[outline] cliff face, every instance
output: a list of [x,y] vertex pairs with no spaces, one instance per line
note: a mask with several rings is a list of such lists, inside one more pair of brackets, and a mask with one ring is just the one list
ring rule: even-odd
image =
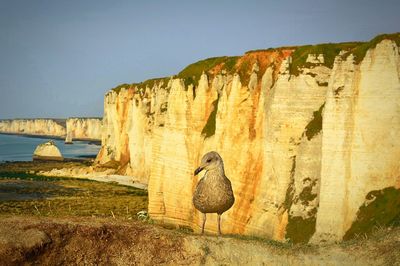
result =
[[68,118],[66,122],[66,142],[72,142],[72,140],[101,140],[102,130],[102,119],[98,118]]
[[375,220],[379,223],[383,224],[398,215],[400,198],[400,65],[399,46],[388,40],[384,40],[373,49],[369,50],[364,59],[359,65],[354,65],[352,55],[345,60],[337,60],[330,81],[323,118],[320,200],[317,218],[315,240],[328,238],[334,240],[340,240],[346,231],[346,238],[363,231],[367,226],[371,226],[371,220]]
[[65,125],[65,120],[45,119],[17,119],[13,120],[0,120],[0,132],[3,133],[21,134],[46,136],[61,137],[65,136],[66,132]]
[[0,133],[5,133],[27,135],[47,136],[54,137],[66,138],[66,142],[72,142],[73,139],[88,140],[101,140],[102,132],[102,120],[97,118],[68,118],[67,120],[63,119],[24,119],[4,120],[0,120]]
[[[233,69],[228,60],[221,63],[214,58],[214,65],[201,75],[194,87],[181,78],[163,79],[152,84],[132,85],[110,91],[105,98],[102,148],[97,158],[100,163],[119,162],[120,172],[134,176],[140,181],[149,181],[149,213],[153,219],[199,229],[201,216],[194,208],[191,200],[198,178],[192,175],[203,154],[211,150],[217,150],[224,160],[227,176],[231,179],[236,199],[234,206],[222,216],[223,232],[255,235],[281,240],[288,238],[295,242],[320,241],[336,241],[368,230],[376,224],[386,224],[400,216],[400,132],[400,68],[399,41],[383,38],[368,44],[345,44],[332,50],[329,45],[310,49],[302,47],[250,52],[235,60]],[[216,215],[209,215],[206,230],[216,232]]]

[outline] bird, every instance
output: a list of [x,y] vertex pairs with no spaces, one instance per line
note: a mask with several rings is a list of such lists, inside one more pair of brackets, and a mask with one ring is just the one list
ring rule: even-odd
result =
[[218,234],[221,235],[221,215],[232,207],[235,201],[234,193],[233,192],[231,182],[225,175],[224,164],[220,155],[215,150],[207,153],[203,156],[199,167],[194,172],[195,176],[204,170],[206,171],[203,177],[199,181],[193,195],[193,203],[196,209],[200,211],[203,215],[202,229],[201,234],[204,234],[204,229],[206,221],[206,213],[218,213]]

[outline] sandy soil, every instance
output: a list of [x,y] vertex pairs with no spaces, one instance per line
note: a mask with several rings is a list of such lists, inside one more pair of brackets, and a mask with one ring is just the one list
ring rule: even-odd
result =
[[124,221],[112,219],[86,217],[74,218],[48,218],[16,216],[17,217],[2,217],[0,221],[0,265],[113,265],[219,265],[400,265],[400,228],[388,230],[382,230],[369,239],[360,239],[356,241],[320,247],[307,245],[295,246],[269,241],[263,241],[232,236],[200,236],[174,229],[167,229],[160,226],[137,221]]
[[[374,234],[343,243],[321,246],[285,244],[273,241],[241,236],[224,236],[220,237],[211,235],[202,236],[194,234],[186,229],[168,229],[164,226],[154,224],[133,219],[122,219],[119,214],[114,218],[63,216],[56,217],[51,215],[7,216],[0,214],[0,265],[354,265],[400,265],[400,228],[377,228]],[[16,163],[0,164],[0,173],[23,173],[36,174],[42,171],[51,171],[59,173],[90,174],[91,163],[83,162],[59,162],[36,163],[29,162],[25,163]],[[125,177],[109,175],[99,176],[92,177],[101,181],[128,182]],[[115,206],[115,198],[105,202]],[[39,206],[42,214],[46,206]]]

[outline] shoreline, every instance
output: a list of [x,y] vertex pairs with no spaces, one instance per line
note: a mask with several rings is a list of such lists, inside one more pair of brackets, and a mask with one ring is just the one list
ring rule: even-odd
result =
[[[90,176],[85,177],[71,176],[65,176],[68,178],[84,179],[91,180],[99,182],[112,183],[117,183],[121,185],[132,187],[148,191],[148,185],[142,183],[136,182],[132,182],[133,177],[120,175],[110,174],[111,175],[98,176],[94,176],[90,177]],[[51,175],[44,175],[48,177],[54,177]]]
[[148,184],[146,184],[134,181],[134,177],[115,174],[114,169],[106,169],[102,171],[95,171],[95,167],[92,165],[93,159],[77,159],[73,158],[69,159],[62,161],[12,161],[0,162],[0,178],[8,173],[17,174],[28,174],[49,177],[61,177],[91,180],[99,182],[112,183],[116,183],[120,185],[133,187],[147,191]]
[[[46,135],[35,134],[21,133],[1,132],[0,131],[0,135],[22,136],[25,137],[31,138],[50,139],[59,140],[63,140],[65,141],[66,136]],[[74,141],[81,141],[86,142],[90,145],[101,145],[101,140],[97,139],[83,138],[76,138],[78,139],[73,139],[71,144],[73,144]]]
[[65,135],[64,137],[60,136],[52,135],[42,135],[36,134],[20,133],[2,132],[0,132],[1,135],[7,135],[22,136],[30,138],[34,138],[51,139],[61,140],[65,139]]

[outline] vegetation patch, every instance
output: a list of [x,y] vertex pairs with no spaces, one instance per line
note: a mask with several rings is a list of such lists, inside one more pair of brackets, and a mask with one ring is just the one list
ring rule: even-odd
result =
[[325,105],[325,102],[319,109],[319,110],[313,112],[313,119],[309,122],[305,128],[305,134],[308,140],[310,140],[322,130],[322,112]]
[[353,54],[355,58],[355,63],[358,64],[363,60],[367,51],[372,48],[375,48],[378,43],[385,39],[388,39],[396,42],[397,46],[400,46],[400,33],[394,33],[392,34],[384,34],[377,36],[368,42],[356,42],[334,43],[329,43],[313,45],[309,45],[301,46],[297,47],[292,56],[292,62],[290,66],[290,74],[298,76],[302,68],[307,67],[314,64],[312,64],[305,62],[309,54],[323,54],[324,58],[324,65],[330,68],[332,68],[336,56],[344,49],[345,53],[341,58],[345,59],[351,54]]
[[228,73],[233,73],[234,69],[235,71],[235,66],[237,62],[237,60],[241,57],[237,56],[233,56],[231,57],[227,57],[227,58],[224,63],[224,68],[227,72]]
[[143,82],[135,84],[134,85],[138,86],[136,87],[147,88],[145,87],[153,88],[156,83],[158,84],[163,83],[164,87],[166,87],[170,79],[170,77],[163,77],[161,78],[157,78],[149,79]]
[[244,53],[247,55],[248,54],[260,52],[269,52],[285,50],[293,50],[299,47],[297,46],[284,46],[276,48],[272,47],[265,49],[258,49],[250,50]]
[[233,73],[237,60],[241,57],[235,56],[230,57],[226,56],[221,57],[214,57],[199,61],[195,63],[191,64],[182,70],[176,77],[184,79],[185,85],[186,87],[192,84],[197,87],[198,86],[198,82],[203,72],[207,73],[209,71],[218,65],[222,65],[222,69],[226,70],[227,73]]
[[400,190],[393,187],[389,187],[382,190],[377,190],[369,192],[366,197],[366,201],[358,210],[356,219],[350,228],[343,237],[344,241],[350,239],[358,235],[371,233],[375,227],[394,225],[400,225]]
[[[290,240],[293,243],[307,243],[315,232],[315,225],[316,223],[315,212],[308,214],[312,216],[312,217],[304,219],[304,218],[298,216],[294,216],[290,215],[290,209],[293,203],[295,191],[294,190],[294,178],[296,166],[296,156],[293,156],[292,166],[290,174],[290,183],[287,190],[283,206],[288,212],[288,225],[287,223],[285,238]],[[305,201],[313,200],[317,195],[311,193],[312,187],[308,188],[310,189],[305,189],[300,193],[299,198],[300,200]]]
[[317,81],[317,84],[320,86],[326,86],[324,87],[328,86],[328,82],[321,82]]
[[189,65],[180,72],[177,76],[180,78],[184,79],[185,85],[186,86],[190,86],[188,85],[192,84],[197,87],[198,86],[198,82],[203,72],[206,72],[217,65],[222,63],[228,58],[226,57],[213,57],[211,58],[205,59]]
[[347,58],[350,54],[353,54],[355,58],[354,59],[356,64],[358,64],[363,60],[365,56],[367,51],[376,47],[377,44],[386,39],[396,42],[397,46],[400,46],[400,33],[394,33],[392,34],[385,34],[379,35],[372,39],[371,41],[363,43],[360,43],[350,51],[343,55],[343,59]]
[[344,86],[342,86],[338,87],[338,88],[334,90],[334,96],[337,100],[338,99],[340,94],[344,88]]
[[136,213],[147,208],[147,192],[133,187],[125,186],[114,183],[106,183],[89,180],[63,177],[49,177],[26,173],[8,172],[0,172],[0,215],[31,215],[56,217],[75,216],[116,217],[126,219],[136,219]]
[[282,250],[288,250],[292,248],[294,248],[293,247],[292,243],[287,242],[283,242],[270,239],[258,236],[252,235],[229,234],[228,234],[224,234],[220,237],[225,238],[231,238],[238,239],[244,241],[249,241],[261,243],[269,245]]
[[250,79],[251,71],[251,70],[253,66],[250,62],[251,61],[243,61],[239,69],[238,68],[238,73],[240,77],[242,85],[243,84],[248,84]]
[[119,94],[122,89],[123,88],[127,89],[131,87],[131,84],[124,83],[124,84],[119,85],[116,87],[112,89],[112,90],[118,94]]
[[293,202],[294,192],[294,178],[296,166],[296,156],[293,156],[292,159],[292,167],[290,173],[290,180],[287,191],[286,190],[285,200],[283,204],[283,207],[287,210],[289,210]]
[[316,218],[312,217],[305,219],[299,216],[289,216],[288,223],[286,230],[286,238],[290,239],[292,243],[307,243],[315,232]]
[[216,116],[218,109],[218,107],[219,97],[212,103],[213,109],[209,116],[207,121],[201,133],[203,135],[207,138],[212,136],[215,134],[216,126]]
[[111,90],[115,91],[118,95],[123,87],[127,89],[135,87],[138,88],[138,91],[142,91],[143,92],[146,87],[153,88],[156,83],[158,84],[163,83],[164,87],[166,87],[169,81],[170,77],[164,77],[160,78],[157,78],[149,79],[143,82],[137,83],[128,84],[126,83],[119,85]]
[[[118,169],[120,166],[120,161],[110,160],[105,163],[101,164],[97,164],[95,167],[96,170],[114,169]],[[110,148],[111,152],[109,153],[110,155],[113,151],[110,147],[107,147],[107,151]]]
[[165,102],[161,104],[160,107],[160,112],[163,113],[167,112],[168,108],[168,102]]
[[315,55],[323,54],[324,58],[324,65],[330,68],[334,67],[333,66],[334,60],[337,55],[343,50],[351,50],[361,43],[355,42],[349,42],[345,43],[329,43],[314,45],[307,45],[298,47],[292,54],[292,61],[290,65],[290,74],[298,76],[302,68],[307,67],[314,64],[307,63],[306,61],[309,54],[317,54]]
[[127,219],[136,219],[136,213],[147,208],[147,191],[128,186],[125,186],[114,183],[101,182],[85,179],[80,179],[68,177],[51,177],[38,174],[39,171],[48,171],[52,169],[75,167],[84,167],[92,164],[88,161],[80,162],[45,162],[20,162],[4,163],[0,164],[0,215],[30,215],[55,217],[84,216],[109,217]]
[[[244,55],[248,55],[255,52],[264,52],[281,51],[287,49],[295,50],[292,54],[292,60],[289,71],[291,75],[299,75],[302,68],[314,65],[306,62],[307,58],[309,54],[323,54],[324,58],[324,65],[332,69],[335,57],[343,50],[348,52],[342,55],[344,60],[349,54],[354,54],[356,63],[361,62],[365,55],[368,49],[373,48],[381,41],[385,39],[394,40],[400,47],[400,33],[380,35],[368,42],[355,42],[333,43],[329,43],[313,45],[293,46],[255,50],[248,51]],[[225,70],[227,74],[231,74],[238,72],[244,85],[248,82],[250,70],[252,66],[249,62],[245,61],[239,66],[237,65],[242,56],[222,56],[220,57],[214,57],[202,60],[189,65],[173,77],[183,79],[186,87],[192,83],[196,88],[201,75],[204,72],[209,74],[210,70],[220,65],[222,70]],[[122,84],[112,89],[114,91],[119,93],[122,88],[129,88],[133,87],[144,88],[148,87],[152,88],[157,83],[163,82],[165,88],[168,83],[170,77],[157,78],[149,79],[143,82],[128,84]]]
[[309,202],[313,201],[317,196],[317,194],[313,194],[312,192],[312,188],[315,186],[316,182],[317,181],[313,181],[311,185],[309,186],[304,187],[302,191],[299,195],[299,199],[303,205],[309,206]]
[[54,169],[57,169],[73,167],[83,167],[93,165],[90,161],[85,160],[83,161],[78,161],[72,160],[70,161],[36,161],[16,162],[12,162],[0,163],[0,174],[6,172],[23,173],[28,172],[33,174],[39,171],[50,171]]
[[[241,57],[239,56],[224,56],[220,57],[214,57],[202,60],[189,65],[176,75],[172,78],[179,78],[183,79],[186,89],[190,85],[198,86],[198,82],[203,72],[207,73],[214,68],[219,65],[221,65],[221,69],[225,70],[227,74],[231,74],[236,71],[235,67],[238,59]],[[171,77],[163,77],[157,78],[149,79],[143,82],[138,83],[126,84],[122,84],[112,89],[115,92],[119,93],[122,88],[127,88],[136,87],[142,89],[147,88],[145,87],[153,88],[155,84],[163,83],[163,87],[166,87]]]

